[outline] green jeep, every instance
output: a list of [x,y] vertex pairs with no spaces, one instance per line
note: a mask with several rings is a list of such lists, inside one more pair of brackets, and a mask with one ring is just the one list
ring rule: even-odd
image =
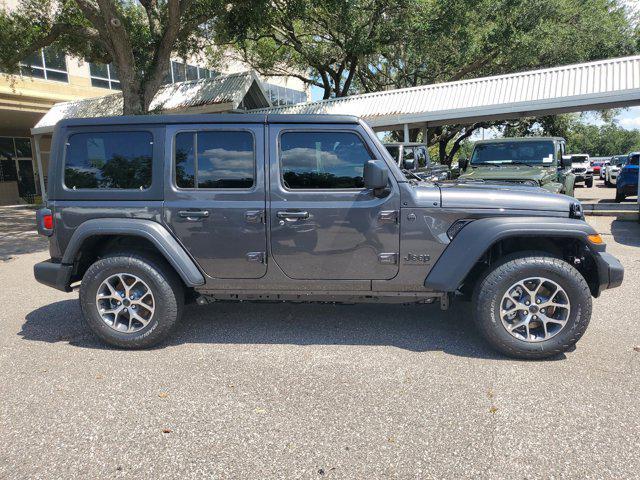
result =
[[471,181],[475,180],[500,183],[514,183],[541,187],[553,193],[561,193],[572,196],[574,192],[575,175],[571,171],[571,161],[569,157],[563,158],[565,151],[565,139],[557,137],[532,137],[528,138],[508,138],[478,141],[475,145],[470,161],[463,159],[459,161],[461,173],[460,181]]

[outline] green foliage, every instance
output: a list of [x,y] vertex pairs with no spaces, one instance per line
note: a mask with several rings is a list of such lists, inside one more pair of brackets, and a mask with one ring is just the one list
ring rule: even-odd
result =
[[626,154],[632,151],[636,151],[640,150],[640,130],[626,130],[614,123],[608,123],[602,126],[579,124],[575,125],[567,137],[567,148],[569,153],[587,153],[592,156],[602,156],[606,157],[616,155]]
[[371,68],[360,70],[358,77],[360,91],[373,91],[388,87],[397,88],[541,68],[629,54],[635,50],[632,24],[619,0],[468,0],[412,0],[407,16],[397,27],[406,31],[402,44],[389,44],[366,62]]
[[[272,9],[265,13],[265,21],[249,29],[250,34],[238,46],[245,60],[265,75],[294,75],[308,83],[323,88],[324,98],[502,74],[633,54],[640,48],[639,30],[621,0],[359,0],[274,0]],[[498,125],[502,123],[484,123],[469,126],[455,125],[432,129],[428,141],[430,145],[438,145],[440,160],[448,164],[456,155],[461,143],[478,127]],[[532,120],[548,130],[562,132],[568,127],[544,118]],[[509,128],[525,130],[528,125],[512,122]]]
[[324,98],[348,95],[358,69],[367,68],[366,61],[383,49],[406,41],[406,30],[401,26],[411,9],[411,0],[272,0],[270,9],[264,12],[264,20],[250,29],[250,34],[237,46],[244,59],[261,73],[268,75],[293,75],[324,90]]
[[267,4],[266,0],[242,0],[231,2],[219,0],[47,0],[21,0],[14,10],[0,10],[0,70],[11,73],[19,73],[19,62],[41,48],[51,45],[80,58],[103,63],[114,63],[120,75],[123,93],[125,113],[145,113],[169,68],[169,60],[172,53],[185,57],[201,53],[203,49],[222,35],[227,39],[241,36],[248,26],[256,23]]

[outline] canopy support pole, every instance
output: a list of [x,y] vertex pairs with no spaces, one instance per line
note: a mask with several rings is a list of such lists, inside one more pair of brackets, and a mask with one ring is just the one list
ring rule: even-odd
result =
[[36,159],[37,163],[38,177],[41,191],[41,195],[43,203],[46,201],[46,194],[44,178],[42,163],[40,143],[42,135],[34,135],[34,143]]
[[410,141],[409,132],[409,126],[406,122],[403,126],[403,140],[404,142],[408,142]]

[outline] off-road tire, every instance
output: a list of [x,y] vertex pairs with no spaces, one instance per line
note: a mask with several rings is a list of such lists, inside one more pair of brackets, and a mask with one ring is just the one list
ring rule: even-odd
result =
[[[539,359],[556,356],[570,349],[583,335],[589,323],[592,310],[591,292],[584,278],[573,266],[562,260],[541,252],[526,252],[509,256],[489,270],[477,284],[474,294],[475,323],[479,331],[492,347],[507,356],[523,359]],[[550,339],[537,342],[529,342],[513,337],[503,325],[500,316],[500,304],[503,296],[509,287],[519,280],[538,276],[548,278],[561,286],[568,295],[571,306],[569,317],[563,329]]]
[[593,183],[594,181],[592,176],[591,178],[587,179],[585,179],[585,187],[589,188],[593,187]]
[[[91,265],[84,274],[80,289],[80,302],[84,321],[94,334],[107,344],[126,349],[142,349],[156,345],[166,338],[181,317],[184,304],[184,288],[181,281],[171,267],[162,259],[149,254],[133,253],[117,253],[100,259]],[[110,327],[102,320],[96,305],[96,293],[102,282],[110,276],[119,273],[127,273],[137,276],[145,282],[153,292],[155,303],[155,311],[148,324],[139,331],[132,333],[119,332]]]

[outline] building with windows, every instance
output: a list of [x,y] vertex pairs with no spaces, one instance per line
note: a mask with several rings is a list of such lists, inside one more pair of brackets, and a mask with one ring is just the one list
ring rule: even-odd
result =
[[[20,75],[8,75],[0,73],[0,205],[31,202],[38,191],[37,169],[27,161],[32,157],[32,147],[30,143],[30,130],[49,109],[56,103],[104,95],[112,85],[117,88],[117,80],[109,75],[109,68],[106,69],[106,76],[87,62],[68,56],[51,48],[45,48],[23,61],[20,66]],[[45,150],[42,153],[45,158],[49,153]]]

